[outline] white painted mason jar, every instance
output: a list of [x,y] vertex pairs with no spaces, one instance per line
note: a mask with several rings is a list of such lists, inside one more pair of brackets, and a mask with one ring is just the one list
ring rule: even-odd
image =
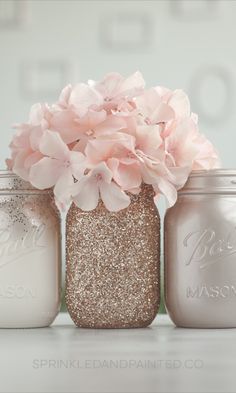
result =
[[60,215],[54,203],[52,193],[48,190],[42,191],[34,188],[11,172],[5,171],[0,171],[0,328],[28,328],[49,326],[55,318],[60,308],[61,252]]
[[179,190],[177,204],[168,210],[165,217],[165,303],[171,319],[177,326],[197,328],[221,328],[236,327],[236,170],[193,171],[183,190]]

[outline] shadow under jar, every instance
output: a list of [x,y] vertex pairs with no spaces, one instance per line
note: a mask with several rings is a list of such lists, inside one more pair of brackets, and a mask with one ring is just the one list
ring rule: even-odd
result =
[[165,301],[170,317],[177,326],[197,328],[221,328],[236,327],[236,170],[225,170],[198,171],[192,172],[184,188],[179,191],[176,205],[168,210],[165,217],[165,251]]
[[160,230],[160,222],[159,215],[153,200],[153,190],[148,186],[143,186],[142,190],[139,195],[132,195],[129,207],[118,212],[109,212],[100,200],[96,209],[90,212],[82,211],[74,203],[70,208],[67,218],[67,234],[66,302],[68,310],[73,320],[77,326],[87,328],[125,328],[146,327],[152,322],[158,311],[160,295],[159,264]]
[[41,191],[34,188],[29,184],[11,172],[5,171],[0,171],[0,328],[28,328],[49,326],[54,320],[60,309],[61,281],[61,244],[60,215],[54,203],[53,194],[50,190]]

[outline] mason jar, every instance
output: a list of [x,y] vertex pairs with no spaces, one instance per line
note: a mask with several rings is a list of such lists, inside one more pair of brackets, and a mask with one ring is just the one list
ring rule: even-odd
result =
[[66,236],[67,245],[66,288],[66,301],[68,310],[72,319],[78,327],[89,328],[135,328],[148,326],[157,315],[160,299],[160,274],[159,270],[160,236],[160,220],[158,211],[153,201],[154,193],[150,186],[143,185],[140,194],[131,196],[131,202],[128,207],[117,212],[108,211],[101,200],[94,211],[82,211],[73,203],[67,215]]
[[236,327],[236,170],[222,170],[196,171],[192,173],[184,188],[178,192],[177,204],[168,210],[165,217],[165,301],[167,309],[172,320],[177,326],[197,328],[219,328]]
[[49,326],[55,318],[60,308],[61,249],[60,216],[54,202],[52,192],[48,190],[38,190],[11,172],[7,171],[0,171],[0,328],[28,328]]

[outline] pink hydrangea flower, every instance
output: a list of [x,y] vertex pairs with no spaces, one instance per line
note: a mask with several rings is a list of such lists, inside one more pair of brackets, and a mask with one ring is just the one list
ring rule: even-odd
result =
[[70,202],[71,190],[74,184],[74,179],[79,180],[83,175],[86,168],[85,159],[84,155],[79,152],[69,150],[68,146],[63,142],[59,134],[55,132],[47,130],[41,139],[39,149],[43,156],[38,162],[32,165],[30,170],[29,179],[32,185],[39,189],[46,189],[54,186],[54,191],[57,201],[64,205]]
[[48,105],[34,104],[30,110],[28,123],[18,124],[14,126],[16,132],[11,142],[10,147],[12,154],[11,160],[8,160],[8,167],[25,180],[29,180],[29,173],[31,166],[43,157],[43,156],[39,150],[39,144],[43,134],[45,130],[48,126],[48,121],[50,117],[50,113]]
[[102,138],[98,138],[90,141],[87,145],[85,152],[87,158],[90,163],[95,165],[103,161],[107,163],[107,165],[113,173],[113,177],[117,184],[124,190],[130,190],[139,188],[142,180],[137,157],[135,154],[135,138],[131,135],[119,133]]
[[145,90],[145,81],[139,71],[126,78],[117,73],[110,73],[98,82],[79,83],[74,86],[68,85],[62,91],[56,103],[50,106],[46,104],[36,104],[31,109],[28,122],[16,126],[16,132],[10,144],[11,156],[7,161],[8,167],[23,178],[29,181],[38,189],[53,188],[57,204],[62,207],[73,201],[82,209],[88,211],[96,208],[100,197],[109,211],[118,211],[127,207],[131,201],[128,193],[140,193],[142,183],[150,184],[156,192],[155,201],[163,194],[171,207],[175,202],[177,197],[177,190],[183,187],[191,171],[198,169],[212,169],[220,166],[217,152],[209,140],[199,132],[197,115],[192,113],[187,95],[179,89],[173,91],[167,88],[158,86]]
[[90,81],[89,84],[97,90],[103,98],[103,108],[107,110],[108,112],[112,110],[125,111],[131,111],[134,107],[132,100],[133,98],[140,94],[144,91],[145,83],[141,73],[137,71],[133,74],[127,78],[125,78],[120,74],[115,72],[107,74],[101,82]]
[[73,193],[72,193],[74,202],[83,210],[88,211],[95,209],[98,203],[100,196],[106,208],[110,211],[118,211],[127,207],[130,203],[130,199],[112,179],[113,177],[113,173],[104,162],[101,162],[86,175],[79,182],[74,185]]

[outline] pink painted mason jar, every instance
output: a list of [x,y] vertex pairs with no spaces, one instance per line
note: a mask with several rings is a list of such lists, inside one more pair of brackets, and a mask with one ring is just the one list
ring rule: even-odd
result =
[[167,211],[164,224],[165,236],[165,301],[167,309],[172,320],[177,326],[197,328],[219,328],[236,327],[236,170],[221,170],[196,171],[191,174],[184,188],[178,192],[178,199],[176,204]]

